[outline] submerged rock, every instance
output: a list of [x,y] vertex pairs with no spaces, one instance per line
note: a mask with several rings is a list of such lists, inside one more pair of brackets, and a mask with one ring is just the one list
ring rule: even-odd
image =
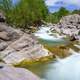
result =
[[4,64],[0,63],[0,80],[40,80],[40,78],[35,75],[31,72],[25,69],[21,68],[16,68],[9,65]]

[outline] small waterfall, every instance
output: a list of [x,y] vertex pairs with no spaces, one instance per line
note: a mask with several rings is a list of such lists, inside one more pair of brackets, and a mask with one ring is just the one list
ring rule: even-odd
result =
[[61,60],[62,59],[58,56],[56,55],[55,54],[56,60],[60,62]]
[[78,48],[79,49],[80,49],[80,45],[75,44],[74,46]]
[[77,55],[78,53],[74,51],[74,50],[70,48],[69,50],[69,54],[70,53],[74,55]]

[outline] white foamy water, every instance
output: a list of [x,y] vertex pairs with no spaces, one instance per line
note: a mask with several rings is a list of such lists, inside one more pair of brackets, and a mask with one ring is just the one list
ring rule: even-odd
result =
[[[58,33],[53,33],[50,31],[50,27],[42,27],[39,30],[35,32],[34,35],[37,36],[37,37],[45,40],[58,40],[64,37],[66,37],[66,36],[61,36]],[[53,35],[50,35],[50,34],[53,34]],[[56,35],[54,36],[54,35]],[[56,37],[55,37],[56,36]]]

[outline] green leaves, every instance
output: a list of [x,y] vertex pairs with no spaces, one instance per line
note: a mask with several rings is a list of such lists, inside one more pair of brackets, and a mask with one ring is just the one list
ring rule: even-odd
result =
[[73,13],[71,14],[80,14],[80,10],[75,10],[71,12]]
[[47,22],[58,23],[59,21],[62,17],[67,15],[71,13],[70,12],[64,8],[62,6],[59,11],[54,13],[50,13],[46,18],[46,20]]
[[17,26],[17,27],[26,28],[31,25],[36,24],[34,23],[40,20],[44,20],[48,13],[48,12],[47,8],[44,2],[44,0],[32,0],[34,1],[30,0],[21,0],[18,2],[19,3],[14,6],[12,6],[12,4],[11,0],[2,0],[2,4],[4,9],[0,8],[4,11],[5,15],[6,13],[7,21],[9,24]]
[[8,12],[12,7],[12,0],[0,0],[0,10],[1,8],[4,12]]

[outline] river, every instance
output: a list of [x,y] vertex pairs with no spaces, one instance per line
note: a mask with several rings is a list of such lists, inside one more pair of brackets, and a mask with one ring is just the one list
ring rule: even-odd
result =
[[[54,59],[52,62],[52,60],[48,62],[42,62],[33,64],[30,66],[26,66],[26,68],[27,68],[34,73],[45,80],[80,80],[80,44],[76,45],[78,46],[74,45],[72,45],[76,47],[72,49],[72,47],[71,46],[70,49],[67,49],[70,50],[71,48],[71,51],[72,53],[71,55],[65,58],[60,58],[58,57],[55,62]],[[34,34],[39,38],[40,42],[44,45],[47,44],[47,45],[52,47],[54,46],[66,44],[69,44],[69,42],[64,40],[63,39],[59,37],[60,38],[54,38],[56,37],[48,36],[50,35],[45,32],[50,29],[48,28],[42,28],[36,33],[38,34]],[[78,48],[78,50],[75,49]],[[60,53],[59,51],[58,53]]]
[[46,80],[80,80],[80,54],[74,54],[64,59],[59,60],[55,62],[53,61],[47,63],[43,63],[35,64],[31,66],[28,66],[27,68],[32,71],[32,72],[36,74],[40,77]]

